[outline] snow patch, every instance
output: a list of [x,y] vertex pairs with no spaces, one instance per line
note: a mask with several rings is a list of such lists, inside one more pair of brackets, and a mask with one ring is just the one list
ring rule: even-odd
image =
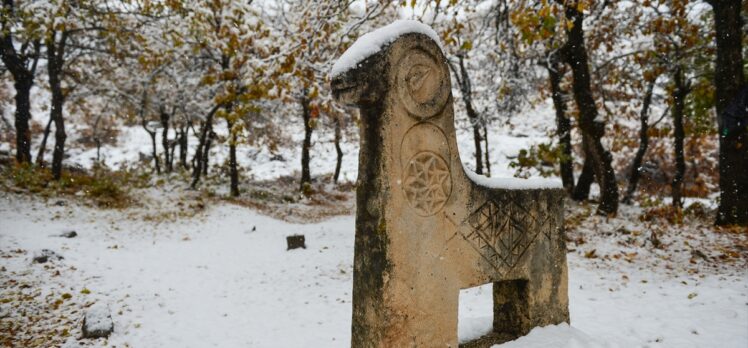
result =
[[544,327],[533,328],[529,334],[518,339],[495,347],[508,348],[544,348],[548,347],[567,348],[593,348],[612,347],[604,342],[596,340],[583,332],[570,326],[566,322],[558,325],[552,325]]
[[464,170],[469,179],[478,185],[490,188],[503,189],[513,189],[517,190],[522,189],[550,189],[561,188],[563,187],[561,181],[557,179],[533,178],[526,179],[510,177],[499,178],[495,177],[491,177],[491,178],[475,173],[463,165]]
[[410,33],[420,33],[428,36],[437,43],[441,50],[444,51],[440,40],[437,34],[430,26],[414,20],[398,20],[388,25],[366,34],[357,39],[351,47],[347,49],[335,63],[330,72],[330,77],[333,78],[349,70],[358,66],[362,61],[378,52],[401,36]]
[[493,327],[493,284],[489,283],[483,285],[466,289],[460,290],[458,306],[458,335],[459,343],[463,343],[477,339],[491,332]]

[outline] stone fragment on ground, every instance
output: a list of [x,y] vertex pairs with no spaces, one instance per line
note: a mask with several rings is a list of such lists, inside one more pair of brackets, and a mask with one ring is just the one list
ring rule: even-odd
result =
[[82,338],[107,338],[114,330],[114,326],[108,306],[98,303],[90,307],[85,313],[82,328]]
[[305,240],[305,236],[303,235],[293,235],[285,237],[287,238],[287,250],[297,249],[298,248],[302,248],[306,249]]
[[51,250],[47,249],[41,249],[33,253],[32,260],[33,263],[45,263],[51,260],[62,260],[63,258],[62,256]]
[[58,235],[59,237],[68,238],[72,238],[77,237],[78,233],[74,230],[67,230],[69,231],[65,231]]

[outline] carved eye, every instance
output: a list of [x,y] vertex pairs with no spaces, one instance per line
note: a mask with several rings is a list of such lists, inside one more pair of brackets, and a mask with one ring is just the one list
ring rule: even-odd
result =
[[432,69],[428,66],[420,64],[417,64],[410,69],[407,76],[407,82],[411,91],[419,91],[429,76]]

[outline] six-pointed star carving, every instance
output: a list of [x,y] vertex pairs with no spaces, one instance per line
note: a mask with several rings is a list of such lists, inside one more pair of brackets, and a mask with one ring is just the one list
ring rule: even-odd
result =
[[444,160],[435,154],[428,152],[421,152],[413,157],[409,163],[406,172],[404,183],[404,189],[407,198],[412,207],[424,215],[432,215],[442,208],[449,196],[451,188],[451,179],[449,170]]

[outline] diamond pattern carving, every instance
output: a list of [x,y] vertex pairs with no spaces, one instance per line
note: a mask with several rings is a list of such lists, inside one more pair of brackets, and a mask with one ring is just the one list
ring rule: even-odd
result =
[[[510,197],[503,197],[486,201],[469,216],[466,221],[470,228],[462,232],[463,238],[469,242],[481,256],[501,274],[505,274],[516,266],[524,254],[541,232],[550,240],[553,227],[551,223],[551,217],[540,205],[536,200],[529,201],[526,206]],[[533,210],[535,214],[530,213]]]

